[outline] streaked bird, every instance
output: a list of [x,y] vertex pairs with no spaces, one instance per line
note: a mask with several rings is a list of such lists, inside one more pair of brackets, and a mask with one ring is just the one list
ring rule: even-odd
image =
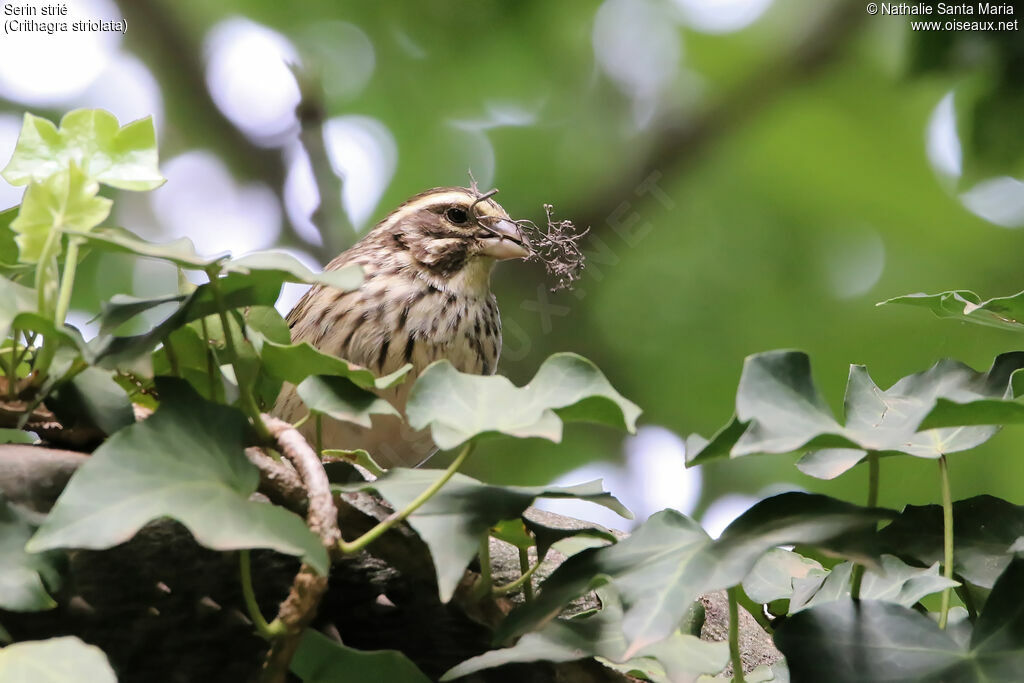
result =
[[[491,196],[470,188],[432,188],[406,201],[378,224],[360,242],[327,264],[328,271],[356,263],[364,269],[364,282],[358,290],[346,292],[318,285],[311,288],[287,316],[293,342],[307,342],[323,351],[368,368],[378,375],[388,374],[411,362],[413,369],[404,383],[379,393],[402,412],[415,376],[434,360],[447,359],[462,373],[494,374],[501,349],[501,323],[497,302],[488,285],[495,261],[530,256],[529,244],[519,226]],[[374,416],[370,429],[323,417],[322,438],[323,448],[366,449],[383,467],[418,465],[436,450],[428,435],[415,432],[393,416]],[[286,384],[272,412],[294,423],[308,412],[293,387]],[[308,420],[301,429],[311,444],[315,437],[315,420]]]

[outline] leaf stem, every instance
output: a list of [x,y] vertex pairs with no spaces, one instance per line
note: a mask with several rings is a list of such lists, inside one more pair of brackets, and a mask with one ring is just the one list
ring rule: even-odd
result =
[[[940,481],[942,492],[943,522],[943,539],[944,559],[943,576],[952,582],[953,577],[953,513],[951,492],[947,458],[943,453],[939,458]],[[942,629],[946,628],[951,599],[952,588],[947,586],[942,592],[941,601],[941,608],[938,625]]]
[[473,588],[472,592],[474,597],[479,600],[491,592],[493,585],[490,551],[490,533],[486,532],[479,543],[478,557],[480,565],[480,574]]
[[268,641],[284,633],[283,625],[277,622],[268,623],[262,614],[255,597],[251,572],[250,553],[249,549],[242,549],[239,554],[240,573],[243,596],[249,616],[260,636]]
[[214,357],[211,347],[211,341],[205,316],[200,319],[200,325],[205,345],[204,345],[207,364],[207,374],[209,382],[210,399],[215,401],[218,400],[217,381]]
[[180,366],[177,354],[174,349],[173,345],[170,340],[170,336],[169,335],[163,339],[163,345],[172,375],[181,378]]
[[498,596],[505,595],[516,590],[522,586],[524,589],[524,596],[528,602],[532,597],[532,577],[540,567],[541,563],[539,560],[533,567],[529,567],[528,552],[526,549],[520,548],[519,553],[521,576],[517,579],[505,585],[492,587],[492,595]]
[[403,510],[395,512],[352,542],[339,541],[338,545],[341,552],[346,555],[357,553],[382,535],[391,528],[405,519],[437,493],[453,476],[475,447],[475,442],[470,441],[463,448],[455,459],[437,480],[406,506]]
[[231,358],[231,362],[238,385],[242,408],[247,412],[256,431],[262,440],[271,441],[272,437],[262,419],[260,410],[254,398],[252,388],[245,372],[241,369],[224,297],[219,282],[219,267],[211,267],[207,272],[223,330],[226,348]]
[[63,272],[60,283],[60,287],[54,314],[54,322],[58,329],[64,325],[70,303],[79,254],[79,238],[69,237]]
[[317,413],[315,417],[315,451],[318,457],[322,457],[323,446],[322,435],[322,426],[323,418],[321,413]]
[[743,668],[743,664],[739,647],[739,622],[738,599],[738,588],[734,586],[727,590],[729,613],[729,642],[730,654],[733,671],[733,679],[734,683],[745,683]]
[[[872,508],[877,507],[878,499],[880,473],[879,458],[877,451],[869,451],[867,455],[868,471],[868,488],[867,507]],[[860,599],[860,593],[865,567],[861,564],[856,564],[853,569],[851,591],[851,598],[856,601]]]
[[301,428],[312,416],[312,411],[308,411],[305,415],[296,422],[292,424],[292,427],[297,430]]

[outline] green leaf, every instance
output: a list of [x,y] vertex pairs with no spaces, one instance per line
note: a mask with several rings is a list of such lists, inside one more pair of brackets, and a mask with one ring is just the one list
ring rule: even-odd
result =
[[129,253],[139,256],[167,261],[185,269],[194,270],[204,270],[217,263],[226,260],[227,256],[205,257],[197,253],[191,240],[183,237],[166,243],[156,243],[147,241],[122,228],[105,228],[86,233],[70,232],[68,233],[82,238],[105,251],[120,253]]
[[[112,204],[111,200],[97,196],[99,185],[72,163],[69,168],[30,185],[26,191],[17,217],[10,224],[11,229],[16,235],[20,261],[24,263],[39,263],[48,253],[47,242],[60,236],[50,237],[57,231],[72,230],[86,233],[107,218]],[[59,245],[52,248],[54,253],[59,253]]]
[[347,647],[328,638],[315,630],[307,628],[303,634],[299,646],[291,663],[291,671],[306,683],[332,683],[336,681],[386,681],[390,683],[429,683],[429,679],[402,653],[394,650],[363,651]]
[[1,175],[12,185],[22,185],[43,180],[60,172],[70,164],[78,165],[89,177],[113,187],[130,190],[152,190],[166,182],[157,168],[158,158],[155,130],[151,116],[120,127],[116,118],[107,111],[79,109],[69,112],[62,118],[59,129],[48,120],[26,113],[14,153]]
[[296,392],[308,408],[337,420],[350,422],[370,429],[372,414],[401,416],[389,402],[358,386],[346,377],[323,375],[307,377],[296,388]]
[[[603,490],[600,480],[570,487],[499,487],[485,484],[457,472],[445,486],[406,520],[429,547],[437,575],[441,600],[448,602],[470,562],[477,553],[481,538],[493,526],[503,520],[518,519],[537,497],[582,499],[602,505],[624,516],[631,515],[612,495]],[[441,477],[444,472],[437,470],[394,468],[375,481],[331,487],[341,491],[374,490],[397,509],[404,508]]]
[[[910,608],[926,596],[960,584],[939,575],[939,561],[926,568],[911,567],[892,555],[882,555],[880,569],[871,568],[865,571],[860,592],[861,599],[891,602]],[[848,598],[851,592],[852,563],[846,562],[837,565],[824,577],[825,571],[817,577],[807,577],[811,582],[817,578],[819,584],[816,590],[803,592],[798,600],[795,596],[790,603],[790,613],[831,601]]]
[[351,465],[358,465],[362,467],[375,477],[380,477],[384,475],[385,471],[370,455],[366,450],[360,449],[351,450],[335,449],[325,449],[321,451],[324,458],[333,457],[341,458]]
[[118,683],[115,674],[102,650],[95,646],[86,644],[76,637],[69,636],[40,641],[31,641],[12,644],[0,649],[0,679],[7,683],[80,683],[85,680],[91,683]]
[[46,585],[55,590],[60,584],[60,577],[57,567],[56,553],[32,554],[25,551],[25,544],[38,526],[16,508],[0,497],[0,608],[20,612],[53,609],[57,604],[47,592]]
[[965,649],[927,617],[905,607],[890,602],[839,600],[810,608],[786,619],[775,633],[775,643],[785,655],[794,680],[826,680],[841,683],[867,681],[969,683],[980,681],[1018,681],[1024,657],[1024,558],[1012,561],[997,581],[971,635],[969,648]]
[[900,304],[927,308],[940,318],[952,318],[986,326],[1019,331],[1024,331],[1024,291],[1014,295],[983,300],[978,294],[968,290],[952,290],[936,294],[917,293],[889,299],[877,305]]
[[6,339],[10,332],[12,325],[20,314],[35,312],[38,304],[38,299],[36,290],[16,283],[6,278],[0,277],[0,339]]
[[15,266],[18,262],[18,249],[14,233],[11,229],[10,225],[17,215],[20,208],[16,206],[9,209],[0,211],[0,266],[8,267]]
[[622,597],[625,614],[622,627],[630,644],[627,657],[669,635],[678,625],[692,601],[702,593],[738,585],[765,552],[779,545],[794,543],[816,546],[832,553],[869,559],[873,552],[864,533],[873,530],[878,520],[891,516],[888,511],[863,508],[819,495],[788,493],[761,501],[732,523],[715,542],[696,523],[671,509],[655,514],[629,536],[615,545],[584,551],[568,559],[543,583],[537,599],[512,613],[499,628],[498,640],[519,635],[556,616],[565,604],[592,589],[596,582],[610,581]]
[[780,599],[788,599],[793,595],[794,581],[808,577],[818,577],[822,579],[829,574],[817,561],[802,556],[797,553],[779,548],[773,548],[762,556],[743,580],[742,585],[744,591],[754,602],[764,604]]
[[536,632],[526,634],[511,648],[492,650],[465,661],[446,672],[440,680],[449,681],[483,670],[511,663],[544,661],[567,662],[594,656],[608,660],[617,671],[660,669],[661,678],[676,683],[695,682],[700,674],[716,674],[726,667],[729,656],[728,645],[724,642],[706,642],[697,637],[676,632],[631,659],[625,659],[627,643],[622,633],[623,608],[615,591],[605,587],[597,590],[603,608],[598,611],[571,619],[552,621]]
[[901,453],[928,458],[972,448],[991,438],[997,429],[991,426],[942,428],[920,430],[922,422],[942,398],[960,403],[1013,395],[1010,385],[1013,373],[1024,366],[1024,353],[1017,352],[998,355],[990,369],[982,374],[956,361],[942,360],[927,370],[903,378],[885,391],[876,386],[864,366],[851,365],[845,400],[845,426],[837,422],[813,384],[808,355],[794,351],[774,351],[747,357],[737,393],[735,418],[710,443],[691,436],[687,462],[693,464],[724,456],[737,457],[758,453],[782,453],[809,448],[816,449],[798,464],[802,471],[813,476],[832,478],[856,465],[870,449],[885,454]]
[[264,251],[255,252],[227,262],[224,266],[224,272],[246,274],[259,273],[274,273],[279,276],[282,282],[290,282],[325,285],[343,291],[351,291],[359,287],[363,280],[363,269],[355,264],[334,270],[328,270],[318,273],[312,272],[293,256],[283,252]]
[[640,409],[616,391],[593,363],[583,357],[570,353],[557,353],[547,359],[527,386],[518,388],[503,376],[484,376],[460,373],[446,360],[436,362],[427,367],[412,387],[406,408],[409,423],[416,430],[430,427],[433,440],[441,449],[451,449],[478,435],[497,433],[523,438],[540,437],[557,442],[561,440],[563,421],[591,421],[633,431]]
[[828,681],[832,683],[862,683],[866,681],[885,681],[889,683],[920,683],[926,681],[949,683],[973,683],[981,679],[975,678],[963,651],[952,638],[927,617],[895,603],[865,600],[854,602],[848,599],[831,602],[802,611],[786,619],[775,631],[775,643],[785,656],[794,681]]
[[32,445],[40,442],[40,439],[32,433],[27,431],[17,429],[5,428],[0,428],[0,444],[25,444]]
[[[1024,508],[992,496],[981,495],[953,503],[954,549],[953,569],[956,575],[979,587],[991,588],[1012,558],[1011,546],[1024,535]],[[908,505],[892,523],[878,533],[887,552],[927,565],[943,560],[943,519],[941,505],[916,506]]]
[[28,545],[32,553],[53,548],[107,548],[130,539],[147,521],[169,516],[183,523],[201,544],[214,549],[269,548],[289,555],[300,555],[319,572],[327,572],[327,553],[300,517],[280,507],[248,500],[258,486],[258,471],[244,455],[249,427],[243,415],[236,410],[200,399],[182,380],[161,379],[157,385],[162,405],[151,418],[118,431],[76,472],[45,521]]
[[135,422],[133,408],[127,394],[108,372],[95,367],[87,367],[69,381],[58,386],[47,399],[47,405],[57,416],[64,426],[80,426],[96,427],[107,436]]
[[344,377],[361,388],[368,389],[372,388],[383,389],[389,388],[403,381],[413,366],[409,363],[390,374],[379,378],[367,369],[332,355],[321,352],[306,342],[300,344],[276,343],[267,340],[262,346],[260,354],[267,372],[284,381],[298,385],[310,376],[321,375]]

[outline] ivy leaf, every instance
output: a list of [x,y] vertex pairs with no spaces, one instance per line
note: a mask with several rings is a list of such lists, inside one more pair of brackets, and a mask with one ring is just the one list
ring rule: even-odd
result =
[[625,671],[637,669],[661,669],[659,678],[674,683],[692,683],[702,674],[717,674],[727,665],[729,654],[727,642],[704,642],[698,637],[677,632],[630,660],[623,659],[628,645],[622,633],[623,611],[621,601],[612,589],[606,586],[596,590],[603,609],[569,619],[552,621],[536,632],[526,634],[511,648],[492,650],[462,662],[445,673],[440,680],[449,681],[483,670],[508,664],[540,661],[567,662],[596,656],[610,661],[615,669]]
[[59,385],[47,399],[47,405],[65,426],[84,426],[95,427],[109,436],[118,430],[135,422],[133,408],[127,394],[108,372],[95,367],[87,367],[68,382]]
[[0,608],[13,611],[32,611],[52,609],[57,604],[48,593],[46,587],[57,588],[60,584],[60,577],[56,564],[56,553],[32,554],[25,551],[25,545],[37,526],[23,513],[0,497]]
[[[499,487],[485,484],[457,472],[444,487],[409,517],[407,522],[429,547],[437,575],[441,600],[448,602],[471,560],[476,556],[481,539],[491,527],[504,520],[518,519],[537,497],[582,499],[602,505],[624,516],[631,516],[628,510],[596,481],[569,487]],[[374,490],[397,509],[403,509],[442,476],[443,471],[399,468],[393,468],[376,481],[332,486],[337,491]]]
[[351,265],[335,270],[327,270],[317,273],[310,270],[294,257],[284,252],[265,251],[252,253],[229,261],[224,265],[224,272],[231,273],[251,274],[260,272],[277,274],[283,282],[290,282],[325,285],[343,291],[350,291],[359,287],[363,280],[363,269],[357,265]]
[[932,311],[937,316],[943,318],[952,318],[986,326],[1014,330],[1019,332],[1024,331],[1024,292],[1005,297],[1000,297],[984,300],[977,294],[968,290],[951,290],[936,294],[917,293],[893,298],[879,303],[878,305],[899,304],[922,307]]
[[820,605],[800,612],[786,619],[775,631],[775,644],[785,655],[793,680],[828,681],[835,683],[860,683],[864,681],[886,681],[892,683],[917,683],[928,680],[950,683],[972,683],[977,680],[967,661],[966,654],[948,634],[940,629],[933,620],[910,609],[894,603],[866,600],[856,602],[846,599]]
[[473,375],[459,372],[446,360],[433,363],[421,374],[411,390],[406,409],[410,425],[418,430],[429,426],[434,441],[441,449],[451,449],[479,435],[499,433],[522,438],[539,437],[560,442],[563,421],[585,421],[601,423],[633,432],[640,409],[616,391],[592,362],[576,354],[558,353],[547,358],[526,387],[515,387],[506,377]]
[[194,243],[189,238],[181,238],[165,243],[156,243],[145,240],[122,228],[103,228],[88,233],[68,232],[88,241],[96,247],[109,252],[134,254],[138,256],[166,261],[188,270],[204,270],[215,264],[226,259],[226,255],[215,257],[203,257],[195,251]]
[[292,672],[305,683],[330,683],[343,680],[366,681],[385,681],[397,683],[429,683],[429,679],[402,653],[394,650],[372,651],[363,651],[347,647],[328,638],[315,630],[306,628],[290,667]]
[[10,332],[12,325],[18,316],[24,313],[32,313],[37,310],[38,299],[36,290],[14,282],[6,278],[0,277],[0,339],[6,339]]
[[564,605],[602,583],[609,580],[621,596],[625,612],[622,628],[629,643],[627,658],[669,635],[679,624],[691,602],[700,594],[740,584],[763,554],[775,546],[792,543],[811,545],[846,556],[869,557],[873,551],[858,532],[872,531],[878,520],[890,516],[887,511],[863,508],[818,495],[789,492],[760,502],[734,521],[715,542],[694,521],[670,509],[653,515],[627,538],[614,545],[584,551],[568,559],[543,583],[538,598],[511,614],[499,628],[496,638],[500,641],[526,632],[558,615]]
[[0,211],[0,267],[16,267],[18,263],[18,249],[14,234],[10,227],[11,223],[18,214],[19,208],[16,206],[5,210]]
[[323,375],[307,377],[296,388],[296,392],[309,409],[337,420],[349,422],[369,429],[372,424],[372,415],[392,415],[400,417],[400,413],[386,400],[356,385],[346,377]]
[[276,343],[267,341],[262,344],[260,354],[265,368],[272,376],[297,386],[312,375],[326,375],[344,377],[356,385],[364,389],[387,389],[403,381],[413,366],[409,363],[392,373],[378,378],[370,370],[332,355],[321,352],[306,342],[298,344]]
[[773,548],[762,556],[743,580],[742,585],[744,592],[756,603],[765,604],[781,599],[789,599],[793,594],[795,581],[807,578],[823,580],[829,573],[816,561],[791,551],[780,548]]
[[775,633],[775,643],[785,655],[794,680],[826,680],[840,683],[882,680],[897,683],[914,683],[925,680],[952,683],[973,683],[977,681],[1018,681],[1024,654],[1024,560],[1017,558],[1010,563],[995,584],[990,598],[979,616],[966,649],[927,617],[905,607],[890,602],[841,600],[810,608],[786,619]]
[[990,369],[982,374],[958,362],[943,359],[927,370],[903,378],[887,390],[879,389],[863,366],[851,365],[845,400],[845,424],[838,423],[813,384],[808,355],[794,351],[774,351],[747,357],[737,393],[736,416],[710,443],[693,436],[688,440],[688,465],[726,456],[737,457],[758,453],[780,453],[809,448],[816,449],[799,463],[802,472],[829,479],[855,466],[870,450],[886,454],[901,453],[928,458],[972,448],[991,438],[998,429],[992,426],[960,427],[919,430],[925,418],[942,398],[962,403],[1012,395],[1011,380],[1014,372],[1024,367],[1024,353],[1017,352],[998,355]]
[[85,643],[76,637],[70,636],[46,640],[15,643],[0,649],[0,680],[11,683],[74,683],[85,681],[92,683],[117,683],[117,678],[101,648]]
[[126,541],[147,522],[169,516],[183,523],[201,544],[214,549],[269,548],[285,554],[298,555],[323,574],[328,567],[326,551],[301,518],[279,507],[248,500],[258,486],[258,471],[244,455],[248,425],[243,415],[234,409],[203,400],[182,380],[160,379],[157,387],[162,399],[160,407],[148,420],[122,429],[109,438],[74,475],[42,526],[28,543],[31,553],[61,547],[101,549]]
[[[986,589],[991,588],[1012,558],[1012,547],[1019,538],[1024,537],[1024,508],[993,496],[981,495],[953,503],[954,550],[953,565],[955,574],[974,585]],[[908,505],[892,523],[878,533],[886,551],[926,566],[943,559],[943,518],[941,505],[916,506]]]
[[[97,196],[99,185],[72,163],[68,168],[30,185],[26,191],[17,217],[10,225],[19,249],[19,260],[24,263],[37,263],[47,255],[47,242],[60,236],[50,237],[55,231],[72,230],[86,233],[107,218],[112,204],[111,200]],[[59,245],[53,248],[53,253],[59,253]]]
[[157,168],[158,158],[155,128],[151,116],[120,127],[116,117],[106,111],[97,109],[79,109],[67,113],[61,120],[59,129],[46,119],[26,113],[14,153],[1,175],[12,185],[22,185],[43,180],[60,172],[70,164],[78,165],[89,177],[116,188],[131,190],[152,190],[166,182]]
[[[948,587],[958,587],[958,582],[947,579],[939,574],[939,561],[926,568],[911,567],[892,555],[882,555],[880,568],[870,568],[865,571],[860,592],[861,599],[891,602],[910,608],[927,595],[939,592]],[[818,580],[818,588],[812,591],[802,591],[800,598],[794,597],[790,603],[790,613],[827,602],[847,598],[851,592],[852,563],[846,562],[837,565],[829,572],[820,574],[816,577],[808,577],[808,581]]]

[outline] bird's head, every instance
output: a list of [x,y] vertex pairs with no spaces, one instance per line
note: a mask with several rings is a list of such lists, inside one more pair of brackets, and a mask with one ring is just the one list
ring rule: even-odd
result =
[[375,242],[406,254],[426,275],[447,280],[457,279],[474,281],[484,278],[484,284],[495,260],[524,258],[530,255],[529,244],[521,229],[492,197],[493,193],[482,193],[472,188],[434,188],[415,196],[401,205],[378,225],[371,234]]

